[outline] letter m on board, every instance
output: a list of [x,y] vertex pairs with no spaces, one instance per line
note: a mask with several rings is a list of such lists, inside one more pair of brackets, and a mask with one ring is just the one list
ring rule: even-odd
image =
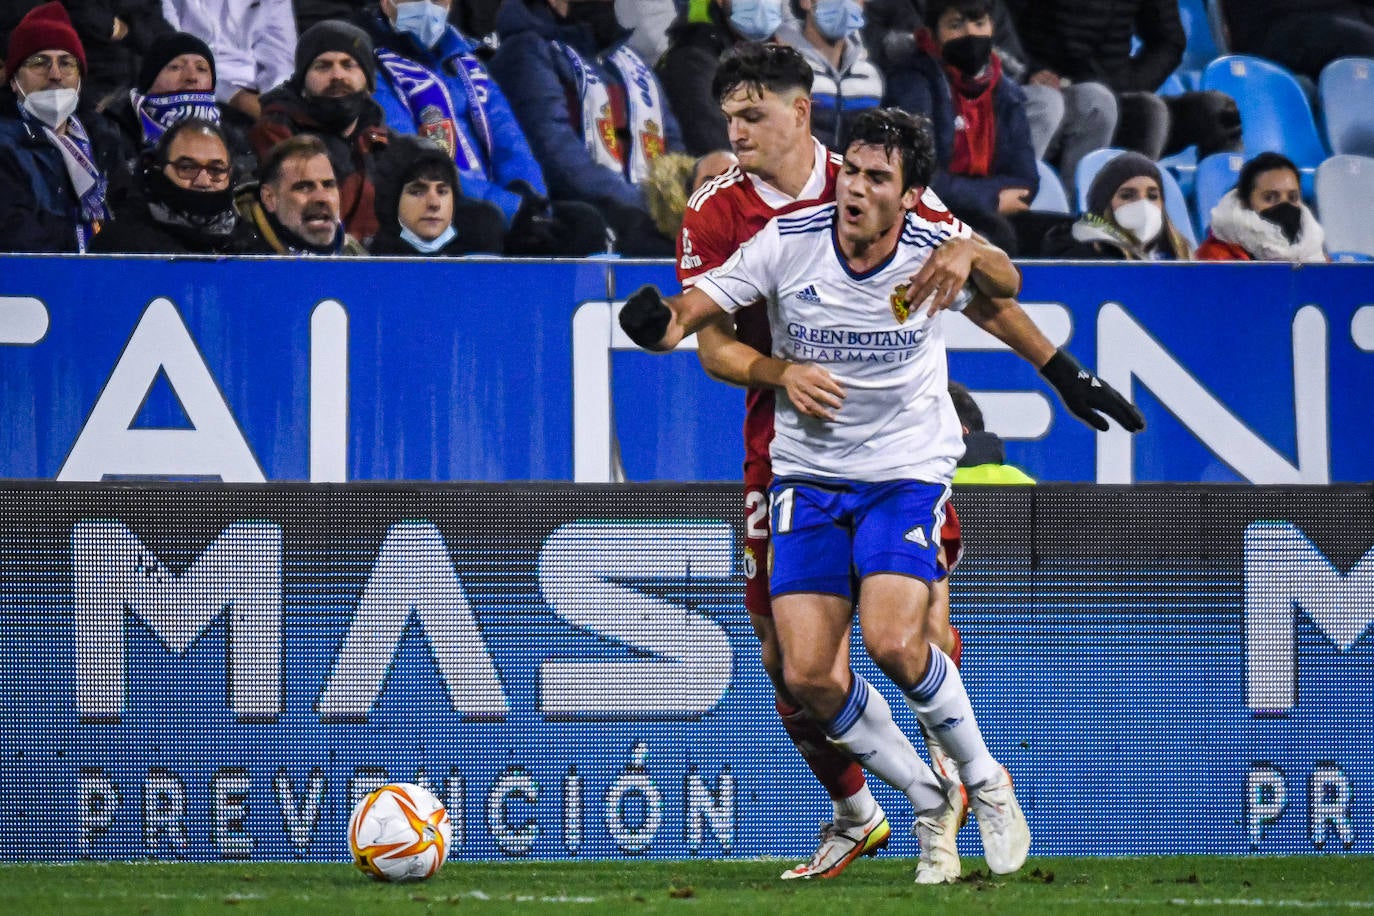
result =
[[1260,521],[1247,526],[1244,536],[1244,560],[1246,705],[1254,712],[1277,714],[1286,712],[1297,705],[1297,655],[1296,634],[1299,613],[1306,614],[1316,627],[1341,653],[1348,652],[1374,622],[1374,548],[1364,554],[1346,574],[1337,569],[1294,524],[1278,521]]
[[125,710],[127,683],[126,618],[135,617],[142,621],[169,651],[182,656],[221,613],[227,617],[227,702],[241,721],[270,721],[281,712],[282,574],[282,530],[271,522],[235,522],[227,527],[180,574],[174,573],[120,521],[80,521],[71,530],[74,592],[74,624],[78,710],[83,721],[118,721]]

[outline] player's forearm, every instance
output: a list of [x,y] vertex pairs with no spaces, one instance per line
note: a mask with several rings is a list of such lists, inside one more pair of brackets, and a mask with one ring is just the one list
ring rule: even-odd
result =
[[1021,274],[1009,257],[1003,250],[982,239],[978,239],[977,253],[973,261],[970,279],[980,291],[987,296],[995,298],[1010,298],[1016,296],[1020,291],[1022,279]]
[[990,297],[981,294],[976,296],[963,313],[978,326],[998,339],[1038,369],[1042,368],[1055,353],[1055,348],[1014,299],[1003,297]]
[[758,351],[736,339],[727,318],[706,324],[698,332],[698,357],[706,373],[716,380],[740,387],[749,387],[755,385],[752,372],[755,361],[764,358]]

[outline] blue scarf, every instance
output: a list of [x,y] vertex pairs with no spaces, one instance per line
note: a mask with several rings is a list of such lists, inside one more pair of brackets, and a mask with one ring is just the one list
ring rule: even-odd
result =
[[385,48],[378,48],[375,53],[378,63],[387,75],[415,124],[417,134],[437,141],[452,155],[461,176],[489,179],[488,168],[493,152],[492,132],[483,101],[492,93],[492,82],[485,68],[454,29],[449,27],[432,52],[439,59],[442,70],[455,76],[461,84],[467,100],[467,120],[481,146],[480,150],[473,148],[467,133],[457,122],[457,114],[445,80],[428,67]]
[[90,241],[100,230],[103,223],[112,218],[106,204],[108,180],[95,163],[95,153],[85,130],[75,114],[68,118],[66,134],[58,133],[33,117],[21,106],[21,115],[44,134],[46,138],[60,153],[69,177],[79,200],[79,216],[75,230],[78,253],[85,253]]
[[190,92],[142,96],[135,90],[130,90],[130,98],[140,122],[145,149],[155,146],[168,127],[182,120],[197,118],[216,124],[220,123],[220,114],[212,92]]

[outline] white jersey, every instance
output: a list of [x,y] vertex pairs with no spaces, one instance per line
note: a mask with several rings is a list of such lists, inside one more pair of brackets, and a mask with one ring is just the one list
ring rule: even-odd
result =
[[[854,274],[843,260],[834,237],[837,206],[832,202],[775,218],[719,267],[699,277],[695,286],[727,312],[734,312],[761,297],[767,300],[773,331],[773,355],[786,361],[819,363],[843,384],[848,395],[831,422],[803,416],[780,391],[771,452],[775,476],[803,475],[871,482],[903,478],[948,484],[964,449],[961,427],[948,394],[948,374],[941,315],[928,316],[924,309],[900,305],[903,288],[945,238],[972,234],[961,221],[933,222],[908,212],[898,245],[890,259],[864,274]],[[961,310],[972,297],[966,287],[953,307]]]

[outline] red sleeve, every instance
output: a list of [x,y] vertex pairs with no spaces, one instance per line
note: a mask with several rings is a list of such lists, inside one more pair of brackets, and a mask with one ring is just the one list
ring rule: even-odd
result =
[[734,237],[732,215],[729,208],[714,198],[704,203],[703,210],[688,208],[684,215],[682,228],[677,240],[677,273],[679,281],[683,283],[721,265],[734,253],[739,243]]

